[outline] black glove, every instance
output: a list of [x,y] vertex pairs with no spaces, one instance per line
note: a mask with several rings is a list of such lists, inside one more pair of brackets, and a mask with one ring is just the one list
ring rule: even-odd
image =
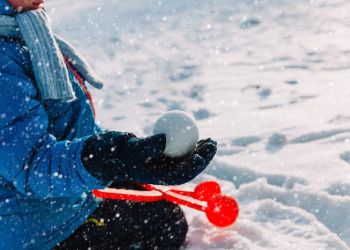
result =
[[172,158],[162,154],[160,156],[150,159],[146,164],[145,168],[148,175],[149,183],[164,185],[178,185],[186,183],[193,179],[205,169],[209,164],[215,155],[217,150],[217,143],[211,139],[207,139],[205,140],[200,140],[197,144],[193,152],[190,153],[183,157],[176,158]]
[[181,158],[172,158],[162,154],[166,145],[166,138],[164,134],[160,134],[141,139],[136,137],[132,133],[111,132],[94,135],[86,140],[82,153],[82,160],[85,167],[93,176],[107,184],[113,180],[121,182],[127,181],[131,182],[170,185],[182,184],[188,182],[205,169],[216,153],[216,142],[210,139],[200,141],[193,152]]
[[93,176],[106,184],[113,180],[122,181],[133,181],[135,175],[144,168],[146,160],[159,155],[164,151],[166,143],[166,138],[164,134],[160,134],[140,139],[131,133],[117,132],[113,131],[111,132],[100,133],[92,136],[85,141],[81,156],[82,162],[89,173]]

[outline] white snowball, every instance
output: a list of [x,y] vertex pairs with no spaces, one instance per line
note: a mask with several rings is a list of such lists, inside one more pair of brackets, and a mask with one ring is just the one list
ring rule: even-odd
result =
[[180,157],[194,150],[195,146],[198,141],[199,137],[199,133],[198,128],[194,120],[186,113],[182,111],[171,111],[166,113],[157,120],[154,127],[153,134],[158,134],[162,133],[166,135],[166,146],[164,154],[171,157]]

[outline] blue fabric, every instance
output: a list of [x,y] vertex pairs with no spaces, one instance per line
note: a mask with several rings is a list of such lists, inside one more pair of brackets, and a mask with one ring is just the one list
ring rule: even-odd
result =
[[[90,190],[98,188],[105,188],[103,184],[88,173],[82,164],[80,158],[83,142],[88,136],[101,130],[94,123],[93,111],[85,93],[71,72],[68,73],[77,97],[76,101],[67,104],[56,100],[39,100],[28,51],[22,44],[0,39],[0,185],[0,249],[49,249],[69,236],[94,211],[98,204],[91,194]],[[0,0],[0,14],[12,14],[6,7],[6,0]]]
[[0,0],[0,13],[4,15],[14,15],[15,13],[12,7],[9,5],[7,0]]

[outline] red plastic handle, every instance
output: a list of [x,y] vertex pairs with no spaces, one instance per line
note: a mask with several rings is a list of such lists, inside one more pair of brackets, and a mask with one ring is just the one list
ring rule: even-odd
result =
[[162,200],[164,199],[163,195],[157,191],[148,191],[128,190],[122,189],[106,188],[102,190],[93,190],[92,192],[96,197],[104,199],[125,200],[135,201],[140,202],[153,202],[157,201]]
[[[172,189],[164,191],[150,184],[142,185],[145,189],[150,190],[156,190],[163,193],[164,199],[177,204],[186,206],[201,211],[205,212],[208,219],[211,223],[219,227],[226,227],[231,225],[235,222],[238,217],[239,211],[239,207],[237,202],[234,198],[221,194],[221,189],[218,183],[214,181],[206,181],[197,185],[194,192]],[[187,197],[182,196],[186,195]]]
[[103,190],[93,190],[93,194],[97,197],[107,199],[129,200],[143,202],[153,202],[161,200],[166,200],[176,204],[183,205],[206,213],[208,220],[213,224],[219,227],[224,227],[232,225],[237,219],[239,212],[239,207],[237,202],[234,198],[221,194],[221,190],[219,184],[214,181],[208,181],[200,183],[196,186],[194,191],[187,191],[179,189],[162,187],[149,184],[139,184],[148,191],[143,191],[119,189],[107,188]]

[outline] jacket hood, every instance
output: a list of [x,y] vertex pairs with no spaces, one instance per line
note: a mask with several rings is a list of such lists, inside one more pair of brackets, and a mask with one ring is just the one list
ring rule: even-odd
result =
[[0,15],[14,15],[15,13],[15,12],[11,6],[9,5],[8,0],[0,0]]

